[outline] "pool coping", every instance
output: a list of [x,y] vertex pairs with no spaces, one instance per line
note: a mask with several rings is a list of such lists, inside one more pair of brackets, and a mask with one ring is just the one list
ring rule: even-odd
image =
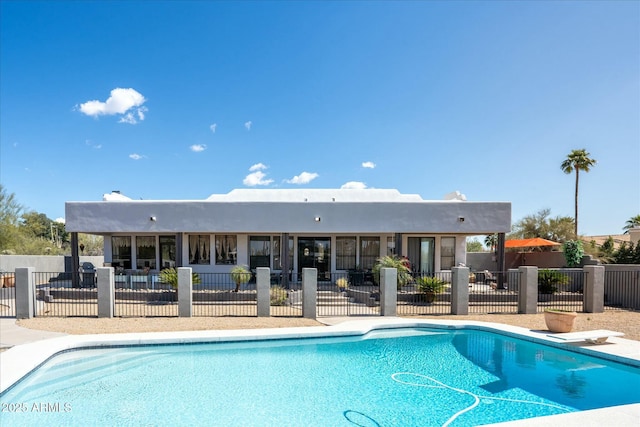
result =
[[[350,320],[329,326],[233,330],[218,330],[161,332],[82,335],[68,335],[16,346],[0,353],[0,393],[4,393],[22,378],[58,353],[85,348],[102,348],[118,346],[231,342],[242,342],[258,340],[358,336],[376,329],[384,329],[408,327],[430,327],[448,330],[460,329],[464,328],[492,332],[582,353],[633,366],[640,367],[640,342],[611,336],[605,344],[571,343],[560,342],[548,336],[548,331],[537,331],[504,324],[478,321],[456,320],[381,318],[370,319]],[[628,425],[636,425],[640,419],[640,403],[533,419],[536,426],[562,424],[566,427],[573,425],[579,426],[592,425],[598,418],[619,426]],[[503,426],[523,426],[530,425],[526,419],[499,424]]]

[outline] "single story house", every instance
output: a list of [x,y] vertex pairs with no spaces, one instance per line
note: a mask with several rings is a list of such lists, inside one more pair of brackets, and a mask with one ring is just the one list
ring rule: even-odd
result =
[[200,273],[226,273],[236,264],[290,271],[294,278],[306,267],[318,268],[319,279],[332,273],[356,269],[371,269],[377,258],[386,255],[408,256],[414,271],[424,273],[444,271],[466,261],[466,236],[497,233],[503,237],[511,228],[511,202],[471,202],[455,196],[445,200],[424,200],[417,194],[403,194],[393,189],[237,189],[225,194],[215,194],[204,200],[132,200],[116,192],[105,194],[102,201],[66,202],[66,230],[72,233],[72,241],[80,232],[104,236],[104,261],[114,267],[135,270],[187,266]]

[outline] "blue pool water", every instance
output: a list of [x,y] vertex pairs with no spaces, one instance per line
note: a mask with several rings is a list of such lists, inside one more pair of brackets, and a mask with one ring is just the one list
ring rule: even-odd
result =
[[360,337],[264,341],[248,343],[146,346],[72,351],[55,356],[1,396],[3,425],[138,425],[303,426],[470,426],[640,402],[640,369],[487,332],[468,330],[450,331],[418,328],[375,331]]

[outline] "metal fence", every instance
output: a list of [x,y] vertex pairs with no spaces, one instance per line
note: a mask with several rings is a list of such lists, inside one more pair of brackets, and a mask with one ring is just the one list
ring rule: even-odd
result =
[[78,273],[36,272],[32,274],[35,287],[34,300],[35,317],[86,317],[97,316],[98,312],[97,291],[95,284],[95,272],[91,275]]
[[192,297],[193,301],[193,316],[257,316],[257,295],[254,277],[248,284],[239,284],[236,292],[236,284],[232,281],[230,273],[202,273],[198,275],[201,283],[193,285]]
[[0,276],[0,317],[16,317],[16,304],[15,277],[14,273],[3,272]]
[[582,312],[584,299],[583,290],[588,274],[581,269],[538,269],[538,312],[542,312],[546,309],[558,309]]
[[504,272],[486,271],[474,273],[470,275],[469,291],[469,314],[518,313],[518,294],[520,287],[520,272],[516,270],[511,270]]
[[379,287],[374,282],[372,275],[358,272],[352,273],[338,273],[328,274],[318,279],[317,288],[317,304],[316,309],[318,317],[349,316],[376,316],[380,314],[380,296]]
[[640,310],[640,271],[636,270],[625,270],[613,271],[605,270],[604,279],[604,301],[606,310],[619,310],[623,309]]
[[177,295],[177,291],[167,284],[160,283],[159,279],[157,274],[115,274],[114,279],[115,294],[114,297],[114,316],[119,317],[173,317],[178,316]]
[[397,314],[401,316],[451,314],[451,272],[439,272],[432,274],[426,274],[414,273],[404,284],[401,278],[398,283],[397,304]]

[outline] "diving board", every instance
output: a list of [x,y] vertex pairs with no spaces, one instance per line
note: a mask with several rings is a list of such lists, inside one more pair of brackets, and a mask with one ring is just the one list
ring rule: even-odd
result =
[[607,341],[608,337],[619,337],[624,335],[624,333],[607,330],[594,330],[592,331],[585,331],[565,333],[555,334],[548,334],[547,336],[567,343],[576,342],[585,342],[593,344],[601,344]]

